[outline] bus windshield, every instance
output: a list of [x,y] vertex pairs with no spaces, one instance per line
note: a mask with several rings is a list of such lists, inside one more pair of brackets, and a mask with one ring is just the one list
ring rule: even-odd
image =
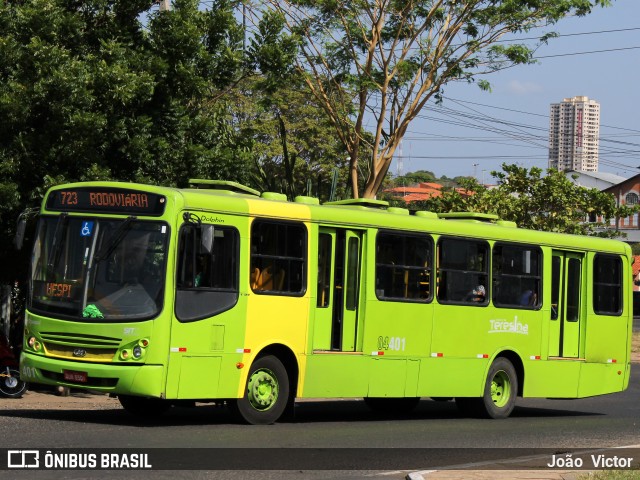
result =
[[168,229],[165,223],[156,221],[141,221],[132,216],[125,219],[72,217],[64,214],[56,217],[42,217],[38,225],[34,248],[30,287],[30,309],[48,315],[92,321],[125,321],[149,319],[157,315],[162,307],[164,295],[164,283]]

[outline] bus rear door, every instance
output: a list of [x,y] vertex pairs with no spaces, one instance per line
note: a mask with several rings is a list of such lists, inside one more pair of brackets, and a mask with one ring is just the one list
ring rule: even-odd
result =
[[552,258],[552,287],[549,356],[551,357],[580,358],[581,329],[583,321],[582,302],[582,272],[583,256],[579,254],[554,250]]
[[362,233],[353,230],[330,228],[320,228],[319,245],[318,295],[314,333],[313,350],[352,352],[358,350],[359,336],[359,321],[358,312],[362,247]]

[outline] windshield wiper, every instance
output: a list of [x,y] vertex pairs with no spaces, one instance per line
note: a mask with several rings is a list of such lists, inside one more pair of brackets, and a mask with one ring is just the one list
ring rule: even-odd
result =
[[51,250],[47,263],[47,271],[49,276],[54,275],[54,270],[59,260],[62,244],[62,239],[65,229],[68,217],[68,213],[61,213],[55,229],[52,241]]
[[101,249],[94,257],[95,264],[106,258],[110,256],[111,254],[120,243],[126,235],[126,234],[131,227],[132,222],[138,218],[134,216],[129,216],[122,222],[114,233],[111,237],[109,242],[101,248]]

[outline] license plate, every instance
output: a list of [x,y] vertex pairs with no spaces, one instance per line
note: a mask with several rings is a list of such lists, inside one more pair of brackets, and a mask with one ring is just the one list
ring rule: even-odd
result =
[[86,383],[87,381],[87,373],[85,372],[73,371],[64,370],[63,372],[64,380],[77,383]]

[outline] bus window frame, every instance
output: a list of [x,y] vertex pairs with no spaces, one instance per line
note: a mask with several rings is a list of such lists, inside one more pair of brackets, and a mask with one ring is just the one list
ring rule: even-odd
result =
[[[496,308],[509,309],[538,310],[542,309],[543,300],[542,296],[544,289],[544,253],[540,247],[536,245],[504,241],[497,241],[492,245],[491,254],[491,276],[490,280],[492,285],[492,303]],[[528,249],[538,252],[538,270],[537,275],[527,275],[507,274],[506,276],[510,278],[532,278],[538,280],[537,292],[534,292],[536,296],[535,304],[531,305],[514,304],[498,302],[496,300],[497,289],[495,287],[495,283],[498,277],[495,273],[495,253],[496,247],[505,247],[503,246],[518,248],[523,250]],[[504,274],[499,276],[505,276]]]
[[[492,288],[491,283],[491,244],[487,239],[481,238],[473,238],[450,235],[443,235],[438,238],[436,246],[436,261],[435,265],[436,269],[435,277],[436,283],[436,297],[438,304],[482,307],[486,307],[490,305]],[[484,271],[466,269],[462,270],[453,268],[442,268],[442,262],[443,242],[454,241],[481,244],[485,246]],[[446,273],[451,272],[461,273],[465,276],[472,274],[485,278],[484,284],[479,280],[473,283],[469,290],[468,296],[472,289],[475,289],[476,285],[483,285],[485,290],[484,299],[482,302],[464,300],[449,300],[440,297],[440,292],[442,288],[442,272]]]
[[[432,302],[435,296],[433,287],[435,278],[434,269],[435,262],[434,258],[435,246],[435,242],[431,234],[424,232],[399,232],[394,230],[384,229],[377,230],[375,241],[374,276],[375,294],[378,301],[393,302],[427,304]],[[381,262],[378,250],[380,235],[384,236],[407,237],[424,239],[427,240],[429,251],[427,257],[428,266],[419,266],[403,264],[397,264]],[[411,270],[416,271],[420,276],[420,272],[426,271],[429,284],[429,289],[428,296],[423,298],[415,298],[404,296],[389,296],[381,294],[384,290],[378,288],[379,271],[379,267],[394,267],[407,272]]]
[[[240,295],[239,289],[241,237],[238,228],[232,225],[213,226],[217,229],[222,229],[232,232],[233,250],[234,257],[231,262],[233,279],[233,286],[229,288],[217,287],[196,286],[195,283],[198,257],[203,256],[199,248],[198,225],[191,223],[184,223],[178,230],[176,253],[176,270],[175,274],[176,296],[174,310],[176,318],[182,323],[189,323],[213,317],[232,309],[236,306]],[[188,256],[190,256],[192,270],[190,273],[193,283],[190,287],[181,285],[183,261]],[[209,308],[213,304],[212,299],[228,297],[221,307]],[[185,240],[191,236],[192,246],[187,246]],[[190,312],[183,306],[196,305]],[[186,250],[191,248],[191,254]],[[208,255],[213,256],[213,251]]]
[[[259,295],[271,295],[293,297],[303,297],[306,293],[308,288],[309,236],[309,232],[306,224],[302,221],[274,219],[259,217],[252,220],[250,227],[250,236],[249,240],[250,248],[249,268],[250,286],[253,293]],[[290,255],[275,255],[260,253],[254,251],[256,246],[254,242],[254,233],[256,226],[261,224],[299,228],[302,234],[300,240],[303,242],[300,249],[302,257],[294,257]],[[258,272],[258,279],[268,267],[262,268],[257,267],[255,260],[256,258],[271,260],[288,262],[295,261],[300,261],[302,264],[301,272],[300,291],[294,291],[282,289],[261,289],[257,288],[257,279],[254,272]],[[291,270],[289,267],[288,271],[284,271],[284,285],[287,285],[287,278]]]
[[[593,256],[592,265],[592,306],[594,314],[601,316],[622,316],[624,309],[624,272],[624,263],[620,255],[605,253],[597,253]],[[618,262],[619,270],[619,284],[613,284],[602,282],[596,282],[596,261],[604,256],[615,260]],[[617,285],[618,294],[619,308],[617,312],[604,311],[596,308],[597,297],[596,293],[596,289],[598,285],[602,286],[606,285],[611,286]]]

